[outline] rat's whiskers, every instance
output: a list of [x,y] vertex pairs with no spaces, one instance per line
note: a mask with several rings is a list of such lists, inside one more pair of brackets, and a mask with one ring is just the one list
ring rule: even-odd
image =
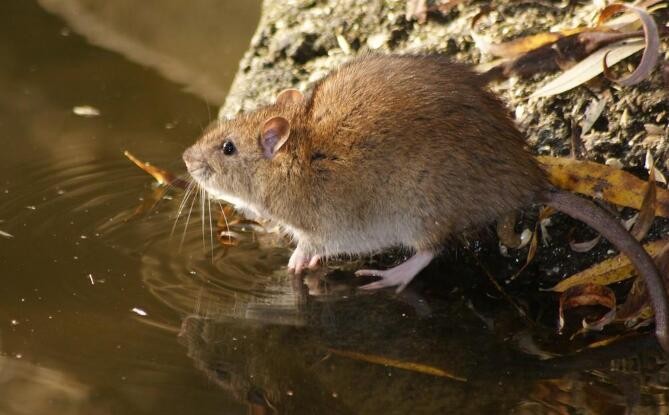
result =
[[226,214],[225,215],[225,210],[222,204],[217,200],[216,201],[220,208],[222,216],[224,220],[228,237],[229,244],[230,243],[232,243],[232,240],[229,225]]
[[214,258],[214,245],[213,226],[212,222],[211,205],[211,199],[208,194],[207,197],[208,210],[209,222],[210,234],[211,256],[211,260],[213,264]]
[[186,204],[188,199],[192,194],[193,190],[195,186],[195,182],[190,179],[189,178],[189,182],[178,208],[170,234],[170,240],[173,236],[179,219]]
[[193,191],[190,205],[187,217],[184,226],[179,246],[179,252],[180,252],[183,246],[183,244],[185,240],[187,229],[191,216],[195,201],[197,197],[197,194]]

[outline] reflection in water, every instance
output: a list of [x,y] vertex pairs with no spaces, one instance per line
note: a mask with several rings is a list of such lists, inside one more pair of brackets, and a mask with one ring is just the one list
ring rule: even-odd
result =
[[51,369],[30,364],[26,361],[0,356],[0,387],[5,395],[13,398],[0,400],[0,413],[7,414],[28,415],[54,413],[69,415],[93,413],[90,400],[90,388],[65,373]]
[[[122,156],[125,149],[172,171],[183,171],[179,155],[210,119],[205,104],[174,85],[112,53],[92,47],[31,1],[0,1],[0,122],[3,150],[0,155],[0,229],[15,236],[0,239],[0,414],[246,414],[250,407],[254,414],[499,413],[622,413],[625,407],[635,407],[639,413],[666,412],[668,374],[666,358],[654,354],[647,336],[613,348],[543,361],[518,350],[543,351],[544,339],[555,340],[556,335],[532,331],[497,294],[466,254],[446,258],[431,267],[403,294],[356,292],[356,281],[346,267],[296,280],[284,270],[289,247],[278,235],[240,224],[232,225],[240,245],[211,247],[202,237],[202,218],[195,214],[179,250],[183,221],[177,224],[176,237],[169,236],[182,194],[169,189],[147,215],[134,215],[136,204],[154,192],[150,179]],[[159,25],[179,15],[165,3],[40,0],[97,44],[108,45],[137,60],[144,50],[170,58],[148,63],[168,71],[170,59],[192,63],[199,73],[210,46],[200,39],[204,14],[220,25],[234,27],[239,19],[217,16],[208,1],[194,3],[184,19],[195,19],[199,24]],[[332,350],[430,365],[468,380],[464,382],[362,361]],[[89,105],[99,110],[98,116],[83,118],[72,109]],[[242,49],[249,40],[240,34],[235,48]],[[501,269],[483,252],[488,269]],[[78,19],[66,10],[86,10]],[[529,305],[535,317],[545,308]]]
[[[558,414],[581,413],[626,413],[626,408],[635,408],[635,413],[654,413],[667,407],[669,372],[665,356],[657,355],[636,356],[634,351],[653,343],[651,337],[615,348],[566,358],[544,361],[516,354],[505,345],[497,343],[473,322],[461,321],[456,308],[433,319],[417,319],[397,303],[354,297],[334,303],[315,301],[303,310],[308,326],[296,327],[236,319],[190,316],[184,319],[180,338],[195,366],[225,391],[261,413],[304,414],[310,413],[341,414],[471,413]],[[468,378],[466,383],[366,363],[339,357],[331,349],[364,351],[371,354],[430,364]],[[455,317],[458,323],[447,323]]]

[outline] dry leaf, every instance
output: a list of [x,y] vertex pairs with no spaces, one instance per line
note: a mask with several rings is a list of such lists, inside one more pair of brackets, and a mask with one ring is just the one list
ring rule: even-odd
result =
[[581,125],[582,129],[581,134],[585,134],[589,132],[592,127],[595,123],[600,117],[603,111],[606,107],[608,103],[611,98],[611,93],[607,90],[599,99],[595,99],[590,103],[586,109],[584,118]]
[[645,45],[641,40],[630,39],[608,45],[596,51],[533,93],[530,98],[545,97],[559,94],[579,86],[602,73],[603,69],[602,62],[605,56],[607,56],[607,62],[614,64],[621,61],[639,51],[644,49]]
[[616,13],[622,10],[627,10],[632,11],[638,15],[642,23],[644,34],[645,46],[641,61],[635,70],[629,75],[621,79],[617,78],[611,73],[607,64],[607,52],[602,59],[603,71],[607,79],[624,86],[632,86],[648,78],[648,77],[655,67],[658,61],[660,54],[660,38],[658,29],[654,20],[650,14],[641,8],[620,3],[616,3],[609,6],[602,11],[602,15]]
[[476,33],[470,33],[476,45],[481,51],[498,57],[509,58],[514,58],[521,55],[546,45],[554,43],[560,39],[586,30],[586,28],[578,28],[565,30],[561,32],[546,32],[528,36],[522,37],[498,44],[492,44]]
[[[629,260],[623,253],[616,256],[605,260],[571,276],[563,280],[548,291],[563,292],[568,289],[575,286],[588,283],[603,285],[607,285],[627,279],[631,277],[634,269]],[[669,243],[669,240],[658,240],[643,245],[645,250],[652,256],[657,255],[666,244]]]
[[655,171],[654,162],[651,160],[649,171],[649,177],[641,207],[635,223],[634,224],[631,230],[632,235],[638,240],[644,239],[651,227],[655,217],[656,203],[656,193],[657,187],[655,184]]
[[[598,27],[605,27],[617,31],[624,31],[629,30],[631,26],[636,25],[639,19],[632,11],[626,12],[617,17],[611,18],[614,13],[610,15],[602,15],[601,12],[596,25]],[[647,0],[634,3],[634,6],[642,8],[653,12],[667,6],[664,2],[667,0]],[[659,3],[663,3],[658,6],[652,7]]]
[[418,363],[403,361],[391,358],[375,355],[367,354],[351,351],[327,348],[327,351],[335,355],[366,362],[376,364],[417,372],[434,376],[443,377],[462,382],[467,382],[467,379],[450,373],[442,369],[431,366]]
[[581,284],[570,288],[562,293],[559,302],[559,332],[564,329],[566,322],[565,314],[580,307],[589,306],[602,306],[609,310],[603,317],[599,315],[595,318],[584,317],[582,321],[582,325],[584,329],[601,329],[606,322],[612,321],[611,312],[615,313],[616,303],[615,295],[611,289],[605,286],[596,284]]
[[576,252],[583,253],[588,252],[594,248],[601,240],[601,235],[597,235],[596,237],[591,240],[587,241],[579,242],[575,242],[572,240],[569,241],[569,245],[572,250]]
[[[570,156],[575,159],[581,159],[585,158],[587,152],[584,144],[582,138],[582,129],[572,118],[570,121]],[[587,117],[587,110],[586,112],[586,119]]]
[[[551,183],[562,189],[571,191],[602,199],[620,206],[630,207],[638,210],[642,208],[647,186],[646,182],[627,172],[605,165],[589,161],[574,160],[570,158],[540,156],[536,157],[548,174]],[[655,189],[656,197],[655,216],[669,217],[669,191],[658,187]]]
[[652,317],[652,309],[649,303],[648,293],[645,288],[645,284],[643,278],[637,277],[634,282],[628,294],[625,302],[618,307],[616,319],[619,321],[623,321],[628,327],[635,324],[638,319],[648,319]]
[[[625,302],[618,308],[617,315],[617,320],[624,321],[627,327],[637,325],[637,321],[645,322],[651,319],[653,314],[645,284],[643,278],[637,277],[628,294]],[[659,272],[665,281],[665,286],[669,279],[669,243],[665,243],[660,249],[658,254],[654,257]]]
[[137,158],[127,151],[124,151],[124,155],[129,159],[135,163],[136,165],[149,174],[161,185],[168,184],[177,187],[186,188],[187,184],[186,182],[178,178],[169,172],[156,167],[146,162],[143,162]]

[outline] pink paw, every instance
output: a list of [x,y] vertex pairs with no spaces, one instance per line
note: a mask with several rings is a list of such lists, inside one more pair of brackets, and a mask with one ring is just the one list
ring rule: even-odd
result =
[[420,251],[406,261],[392,268],[385,270],[372,270],[368,269],[360,270],[355,273],[356,276],[378,276],[383,279],[359,287],[360,289],[371,290],[389,287],[398,286],[396,293],[401,292],[413,279],[419,272],[429,264],[434,257],[433,253],[426,251]]
[[295,273],[299,275],[306,269],[310,269],[312,270],[318,267],[321,257],[317,255],[310,256],[305,254],[300,248],[296,248],[293,252],[289,260],[288,265],[288,270]]
[[380,277],[383,279],[358,287],[358,288],[366,290],[372,290],[397,286],[396,293],[401,292],[412,281],[414,276],[407,274],[396,268],[392,268],[387,270],[381,270],[365,269],[356,271],[355,275],[359,277],[364,276],[375,276]]

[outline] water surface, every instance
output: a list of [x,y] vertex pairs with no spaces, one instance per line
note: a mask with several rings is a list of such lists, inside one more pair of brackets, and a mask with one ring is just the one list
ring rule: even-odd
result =
[[[229,247],[212,240],[208,218],[195,201],[188,228],[184,217],[172,228],[184,193],[172,188],[138,216],[135,209],[156,194],[155,183],[122,155],[124,150],[176,173],[184,173],[179,155],[213,118],[258,18],[258,3],[224,2],[217,9],[203,0],[186,10],[164,6],[161,14],[153,3],[129,8],[119,1],[108,7],[89,1],[41,1],[7,0],[0,5],[0,231],[0,414],[253,414],[546,413],[624,413],[626,406],[666,412],[668,373],[648,336],[635,338],[615,348],[545,362],[546,339],[557,339],[550,325],[537,329],[519,316],[489,282],[479,263],[504,275],[518,266],[486,249],[453,251],[432,266],[404,294],[357,292],[350,272],[357,264],[332,264],[335,269],[297,280],[285,272],[290,245],[279,236],[249,223],[232,224],[239,245]],[[550,322],[553,303],[537,303],[523,304],[544,322]],[[131,20],[117,16],[134,11]],[[211,204],[216,222],[218,204]]]

